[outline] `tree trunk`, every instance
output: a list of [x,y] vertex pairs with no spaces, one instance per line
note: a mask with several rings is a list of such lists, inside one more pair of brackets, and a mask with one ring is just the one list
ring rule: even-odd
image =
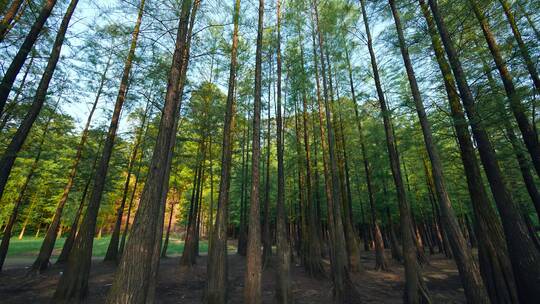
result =
[[80,202],[78,208],[76,212],[69,232],[64,243],[62,250],[56,262],[58,264],[65,263],[68,258],[74,243],[75,239],[77,235],[79,226],[80,218],[81,217],[88,192],[91,183],[94,179],[94,175],[97,164],[99,157],[103,140],[100,140],[96,155],[95,155],[92,167],[90,176],[86,182]]
[[244,299],[245,303],[260,304],[262,300],[261,295],[262,255],[260,235],[260,219],[259,182],[260,178],[259,173],[260,151],[260,127],[261,105],[261,89],[262,81],[261,77],[263,28],[264,6],[264,0],[259,0],[257,40],[255,71],[254,100],[252,146],[252,160],[251,175],[252,179],[250,195],[250,203],[249,222],[247,252],[246,269],[244,291]]
[[[263,252],[263,267],[265,268],[268,264],[270,258],[272,254],[272,243],[270,231],[270,165],[271,143],[271,136],[270,132],[271,124],[271,104],[270,106],[272,82],[268,80],[268,100],[269,102],[267,110],[267,130],[266,134],[267,138],[266,152],[265,185],[263,217],[263,230],[262,234]],[[269,80],[271,79],[272,73],[272,53],[270,53],[269,58],[269,63],[270,73]]]
[[441,71],[450,106],[454,126],[457,136],[469,192],[471,199],[475,216],[475,228],[479,243],[480,269],[491,300],[495,303],[518,303],[517,292],[513,272],[507,250],[501,224],[496,212],[493,208],[485,190],[468,127],[455,84],[451,68],[445,57],[443,46],[439,39],[434,21],[424,0],[419,0],[428,27],[437,61]]
[[144,0],[142,0],[140,6],[137,21],[132,36],[129,52],[125,62],[119,89],[108,132],[104,145],[103,151],[97,168],[93,187],[86,212],[81,225],[80,232],[77,237],[73,248],[68,258],[68,262],[65,270],[59,282],[53,298],[58,303],[63,303],[67,302],[78,301],[85,298],[87,294],[89,272],[91,264],[92,248],[97,217],[102,197],[109,165],[109,161],[112,153],[122,107],[126,97],[129,78],[138,38],[140,26],[142,20],[144,4]]
[[1,43],[4,39],[7,33],[11,27],[14,20],[21,7],[21,5],[27,0],[13,0],[10,5],[6,12],[5,12],[3,17],[0,21],[0,41]]
[[497,161],[494,149],[477,113],[472,93],[469,87],[458,56],[439,11],[436,0],[428,0],[430,6],[455,77],[469,120],[475,138],[478,144],[481,159],[498,208],[500,212],[509,252],[520,297],[523,301],[540,297],[540,254],[536,249],[528,232],[521,214],[511,197],[507,187],[503,179],[501,171]]
[[368,193],[369,202],[370,202],[371,217],[375,234],[375,251],[376,255],[375,270],[386,270],[388,269],[386,257],[384,251],[384,247],[380,227],[376,217],[375,201],[374,196],[370,164],[366,154],[365,141],[362,129],[362,123],[359,115],[358,104],[356,98],[351,66],[348,51],[346,48],[346,57],[352,101],[354,106],[355,116],[361,149],[364,171]]
[[499,0],[506,16],[514,37],[518,45],[521,55],[522,56],[534,85],[537,91],[540,92],[540,78],[537,71],[535,66],[530,56],[529,51],[522,38],[520,31],[518,27],[513,13],[511,10],[510,3],[506,0]]
[[[43,145],[49,130],[52,119],[56,111],[58,104],[59,100],[54,108],[45,125],[44,130],[37,148],[37,153],[32,164],[24,182],[22,186],[18,190],[18,196],[16,200],[11,214],[4,230],[2,240],[0,246],[0,271],[1,271],[7,254],[12,233],[12,229],[15,223],[27,189],[35,173],[38,166],[42,151]],[[21,239],[22,237],[18,238]]]
[[[485,15],[475,0],[469,0],[473,10],[480,24],[486,41],[500,75],[510,106],[522,135],[523,140],[530,155],[537,174],[540,178],[540,142],[532,124],[529,120],[526,113],[526,109],[519,94],[516,90],[513,80],[513,78],[501,53],[500,48],[491,30]],[[540,81],[537,74],[534,83],[538,92],[540,92]],[[531,70],[536,71],[532,65]],[[537,283],[540,284],[540,276]]]
[[453,254],[457,265],[468,302],[475,303],[489,303],[490,301],[471,250],[461,230],[451,203],[446,187],[439,152],[434,142],[430,123],[427,117],[418,85],[404,36],[399,13],[395,4],[395,0],[389,0],[390,5],[395,23],[400,47],[418,117],[420,122],[425,144],[431,163],[432,174],[439,203],[443,228],[448,236]]
[[[32,49],[44,25],[57,2],[57,0],[46,0],[43,5],[36,19],[22,44],[5,73],[0,85],[0,114],[2,114],[10,92],[19,72]],[[53,59],[53,54],[57,48],[59,54],[67,28],[67,23],[63,32],[61,35],[62,30],[59,31],[57,35],[57,40],[60,44],[55,44],[49,60],[51,63],[50,67],[46,69],[44,75],[52,75],[56,66],[56,62],[52,62],[59,59]],[[5,185],[0,184],[0,195],[3,191]],[[43,83],[45,91],[48,87],[48,83]],[[0,183],[1,182],[6,183],[1,178],[4,177],[0,175]]]
[[232,38],[231,55],[228,86],[228,91],[223,130],[220,180],[217,207],[216,220],[211,237],[211,244],[208,255],[207,274],[208,279],[206,289],[205,299],[207,304],[225,304],[227,299],[227,279],[228,275],[227,266],[227,236],[228,214],[229,195],[233,141],[232,133],[235,127],[235,122],[234,120],[236,108],[235,103],[235,92],[237,65],[238,32],[240,11],[240,0],[235,0],[233,20],[234,25]]
[[364,0],[360,0],[362,13],[367,36],[368,45],[373,73],[385,129],[387,147],[390,160],[390,165],[397,193],[398,204],[399,203],[404,262],[405,262],[405,275],[406,279],[404,299],[406,303],[429,303],[430,301],[417,260],[417,251],[415,247],[412,232],[413,222],[412,222],[410,206],[408,201],[406,195],[402,178],[399,157],[395,143],[390,114],[384,95],[381,84],[375,54],[373,49],[372,42]]
[[133,167],[137,159],[137,156],[139,151],[139,147],[141,143],[142,131],[146,123],[147,116],[151,106],[150,102],[148,102],[143,116],[141,122],[140,131],[135,141],[129,162],[128,161],[127,175],[123,190],[122,199],[120,205],[117,210],[117,215],[115,223],[111,237],[106,254],[103,261],[109,261],[117,263],[120,259],[118,248],[120,239],[120,235],[121,225],[122,220],[129,189]]
[[108,303],[126,302],[133,303],[142,303],[153,302],[157,272],[161,247],[163,222],[164,204],[168,188],[168,178],[170,173],[172,153],[176,136],[180,103],[188,65],[191,34],[188,26],[195,16],[199,1],[184,0],[182,3],[179,23],[172,63],[169,75],[166,95],[158,134],[150,166],[150,170],[142,194],[138,210],[133,224],[131,237],[127,240],[127,244],[106,301]]
[[285,186],[284,163],[284,141],[283,136],[284,130],[282,114],[282,93],[281,95],[282,84],[281,80],[282,74],[281,49],[281,0],[276,0],[277,12],[277,48],[276,52],[277,68],[277,110],[276,117],[277,139],[278,182],[276,210],[276,227],[277,249],[277,257],[278,265],[276,281],[276,302],[282,304],[293,303],[292,292],[292,286],[290,272],[290,263],[291,251],[290,244],[287,237],[287,223],[285,201]]
[[[5,151],[0,161],[0,199],[2,196],[7,182],[17,155],[25,141],[29,133],[32,126],[40,112],[45,101],[49,85],[54,73],[60,57],[61,50],[71,17],[79,0],[72,0],[63,18],[43,74],[38,85],[33,102],[24,118]],[[0,86],[0,114],[1,114],[9,93],[14,81],[28,54],[33,43],[33,40],[32,45],[28,46],[24,43],[5,75]],[[45,14],[43,22],[44,23],[56,1],[48,0],[43,8],[41,13]],[[23,61],[16,67],[16,72],[12,71],[12,66],[19,60]],[[28,49],[25,53],[23,58],[19,58],[19,53],[24,51],[22,50],[28,47]],[[46,9],[50,11],[46,15],[44,12]],[[33,26],[29,36],[33,33],[34,28]],[[35,35],[39,35],[39,30]],[[11,76],[12,72],[16,74]]]
[[199,148],[198,160],[196,166],[195,180],[193,184],[193,189],[190,208],[188,218],[188,223],[184,245],[184,249],[180,261],[180,265],[186,267],[190,267],[196,264],[196,247],[198,231],[197,229],[198,215],[200,208],[200,200],[201,192],[204,176],[204,163],[206,159],[206,146],[201,137],[201,142]]
[[[167,228],[165,240],[163,246],[161,253],[161,257],[163,258],[167,257],[167,252],[170,235],[171,225],[172,227],[172,222],[174,211],[175,201],[171,200],[170,211]],[[179,198],[181,197],[179,194]]]
[[[320,234],[320,224],[318,219],[316,201],[318,201],[318,182],[316,173],[312,172],[311,153],[310,148],[308,122],[308,110],[306,89],[302,87],[302,109],[304,149],[305,157],[306,179],[307,205],[307,230],[305,234],[307,239],[305,240],[307,252],[303,256],[303,263],[306,270],[310,276],[321,277],[325,274],[322,262],[322,252]],[[302,72],[302,76],[307,77],[305,69],[303,44],[300,44],[300,56]],[[300,29],[298,29],[300,41],[303,41]],[[314,184],[311,182],[314,176],[316,180]],[[317,198],[314,200],[314,193]]]

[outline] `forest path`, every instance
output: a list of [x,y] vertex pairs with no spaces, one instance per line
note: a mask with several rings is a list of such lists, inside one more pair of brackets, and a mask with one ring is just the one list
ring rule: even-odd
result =
[[[156,293],[157,299],[156,303],[202,303],[206,279],[206,255],[201,255],[192,269],[180,269],[177,257],[166,258],[161,260],[158,285]],[[49,303],[63,267],[54,264],[48,271],[38,277],[30,278],[23,277],[26,271],[24,267],[8,269],[0,274],[0,297],[2,303],[24,304],[29,303]],[[372,252],[361,252],[366,272],[353,275],[353,280],[358,287],[361,297],[362,303],[402,303],[403,266],[390,260],[391,272],[374,271],[374,256]],[[434,303],[466,303],[455,264],[441,255],[432,255],[430,259],[430,264],[423,267],[428,287],[432,295]],[[330,303],[332,295],[331,282],[327,279],[318,279],[310,278],[296,261],[291,266],[295,304]],[[101,262],[101,258],[94,258],[90,280],[88,304],[103,303],[104,299],[112,281],[115,265]],[[230,253],[228,262],[229,270],[229,304],[242,304],[243,279],[245,268],[245,257]],[[263,274],[263,303],[273,303],[275,269],[270,262]]]

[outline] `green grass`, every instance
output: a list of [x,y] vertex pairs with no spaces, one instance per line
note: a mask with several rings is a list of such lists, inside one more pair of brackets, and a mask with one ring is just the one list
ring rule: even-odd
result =
[[[10,244],[8,252],[8,257],[20,257],[37,256],[43,240],[43,238],[26,237],[21,240],[15,237],[10,240]],[[94,239],[93,248],[93,256],[98,257],[102,257],[105,255],[110,239],[108,236],[100,239],[96,238]],[[168,247],[168,255],[174,256],[182,253],[184,246],[184,241],[176,238],[171,238]],[[59,255],[65,240],[65,238],[59,238],[55,244],[55,249],[53,252],[53,256]],[[205,254],[208,250],[208,245],[207,241],[200,241],[200,252]]]

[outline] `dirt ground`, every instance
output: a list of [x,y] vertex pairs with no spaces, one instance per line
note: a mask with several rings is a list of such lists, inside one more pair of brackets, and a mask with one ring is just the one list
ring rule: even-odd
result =
[[[197,261],[197,265],[190,269],[180,269],[178,262],[180,257],[171,257],[161,260],[158,284],[156,294],[156,303],[201,303],[205,286],[206,268],[206,256],[200,256]],[[61,266],[53,266],[38,278],[24,278],[26,271],[24,264],[18,264],[8,268],[0,274],[0,303],[49,303],[62,270]],[[352,278],[360,293],[362,303],[402,303],[403,275],[403,266],[393,261],[389,262],[392,270],[387,272],[374,271],[374,256],[372,252],[361,252],[365,269],[364,273],[354,274]],[[423,272],[426,278],[428,288],[432,296],[433,303],[466,303],[457,270],[454,263],[440,255],[430,256],[430,265],[423,266]],[[330,279],[311,279],[298,263],[293,263],[291,268],[295,303],[331,303],[332,292]],[[115,266],[94,259],[90,280],[88,304],[103,303],[107,292],[110,287]],[[229,254],[229,303],[242,303],[243,276],[245,269],[245,258],[235,254]],[[263,303],[273,303],[273,296],[275,272],[271,264],[263,272]]]

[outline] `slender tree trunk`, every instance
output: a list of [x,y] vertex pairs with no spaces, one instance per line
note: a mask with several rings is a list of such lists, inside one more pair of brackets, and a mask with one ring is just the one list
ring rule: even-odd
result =
[[68,200],[69,194],[73,186],[80,161],[81,161],[84,147],[88,138],[89,130],[92,118],[104,88],[107,77],[106,75],[111,64],[111,58],[110,56],[101,77],[100,83],[92,106],[90,111],[84,128],[81,137],[71,169],[69,173],[68,180],[58,203],[50,225],[46,233],[37,258],[32,266],[31,271],[37,273],[44,270],[48,267],[50,258],[57,238],[57,233],[61,220],[63,209]]
[[406,282],[404,298],[405,303],[429,303],[430,299],[426,289],[418,263],[417,258],[417,251],[415,247],[412,232],[413,225],[410,207],[404,187],[401,171],[399,157],[395,143],[394,135],[392,131],[391,115],[385,100],[384,94],[380,80],[375,54],[373,49],[371,37],[364,0],[360,0],[362,13],[364,21],[372,67],[374,77],[385,128],[386,140],[390,161],[390,165],[397,193],[400,212],[401,227],[402,235],[403,253],[405,265],[405,272]]
[[178,116],[187,67],[189,61],[190,35],[188,27],[190,23],[190,11],[192,20],[195,16],[199,1],[183,0],[181,8],[179,24],[171,68],[169,74],[166,95],[158,134],[150,166],[150,170],[142,193],[138,210],[132,228],[132,235],[127,241],[125,250],[106,301],[108,303],[116,303],[120,302],[139,303],[153,302],[155,283],[161,248],[164,204],[168,188],[168,180],[171,164],[172,152],[176,136],[178,121]]
[[[305,88],[302,88],[302,112],[304,148],[305,157],[306,179],[307,205],[307,229],[306,233],[307,239],[305,240],[307,252],[303,255],[303,263],[306,270],[311,276],[318,277],[323,276],[324,272],[322,261],[322,252],[320,236],[320,226],[317,215],[317,210],[316,201],[318,201],[318,182],[312,183],[313,178],[317,179],[316,175],[312,171],[311,151],[309,139],[308,116],[307,94]],[[306,77],[304,58],[304,50],[302,44],[300,44],[300,56],[302,71],[302,75]],[[300,41],[303,41],[300,28],[298,29]],[[314,199],[314,192],[317,199]]]
[[193,184],[193,189],[188,219],[188,225],[184,245],[184,249],[180,261],[180,265],[186,267],[190,267],[196,264],[196,247],[198,230],[197,232],[197,220],[199,211],[201,207],[200,202],[201,191],[204,175],[204,163],[206,159],[206,145],[201,137],[198,159],[196,167],[195,180]]
[[[532,125],[527,116],[525,107],[518,92],[516,90],[512,76],[501,53],[500,48],[490,28],[487,18],[475,0],[469,0],[476,17],[479,22],[490,51],[494,59],[495,64],[499,72],[510,106],[522,135],[525,145],[531,156],[532,162],[536,170],[537,175],[540,177],[540,143],[537,135]],[[540,93],[540,81],[537,74],[534,83],[536,88]],[[533,71],[537,71],[532,66]],[[540,285],[540,277],[538,282]]]
[[389,0],[390,5],[395,23],[400,47],[408,78],[412,94],[422,130],[425,144],[431,163],[432,174],[440,208],[442,223],[450,242],[451,247],[460,275],[462,283],[464,287],[467,300],[472,303],[489,303],[490,301],[471,250],[460,228],[446,188],[441,162],[438,150],[434,142],[430,123],[427,117],[418,85],[404,36],[399,13],[395,4],[395,0]]
[[264,14],[264,0],[259,0],[257,40],[255,71],[254,100],[252,146],[252,160],[251,175],[252,179],[250,195],[250,203],[249,222],[247,252],[246,268],[244,292],[244,299],[245,303],[258,304],[262,301],[261,296],[262,254],[261,250],[260,221],[259,182],[260,178],[259,173],[260,151],[260,127],[261,105],[261,89],[262,81],[261,77],[263,28]]
[[265,183],[264,203],[263,226],[262,238],[263,248],[263,267],[266,267],[272,254],[272,242],[270,232],[270,164],[271,142],[270,132],[271,124],[271,107],[270,103],[271,93],[271,89],[272,63],[272,57],[273,56],[269,55],[269,61],[270,75],[268,83],[268,100],[269,102],[267,110],[267,130],[266,134],[267,138],[266,153]]
[[276,302],[282,304],[293,303],[290,270],[290,264],[291,250],[287,235],[287,226],[285,200],[285,186],[284,163],[284,142],[283,137],[284,129],[282,115],[282,93],[281,95],[282,84],[281,80],[282,74],[281,49],[281,0],[276,0],[277,12],[277,49],[276,53],[277,67],[277,111],[276,116],[277,140],[278,182],[276,212],[277,257],[278,263],[276,282]]
[[434,21],[424,0],[419,0],[428,27],[437,61],[441,71],[450,106],[454,127],[456,132],[467,181],[468,188],[472,203],[475,216],[475,228],[479,243],[480,269],[491,300],[495,303],[517,303],[517,287],[507,251],[503,230],[499,219],[491,203],[485,190],[468,127],[467,121],[460,102],[451,68],[445,57],[443,46],[439,38]]
[[430,6],[455,77],[469,120],[475,138],[479,148],[480,156],[498,208],[500,212],[509,252],[516,280],[519,295],[522,301],[526,301],[540,297],[540,254],[536,249],[526,227],[523,217],[511,197],[502,175],[500,168],[496,159],[496,155],[493,147],[477,113],[472,93],[469,87],[458,56],[439,11],[437,1],[429,0]]
[[539,29],[535,26],[535,22],[532,20],[531,15],[523,6],[520,2],[521,1],[516,1],[516,3],[522,13],[526,19],[529,26],[533,31],[535,34],[536,39],[540,41],[540,33]]
[[129,78],[142,20],[144,5],[144,0],[140,4],[138,18],[132,36],[130,48],[125,63],[119,89],[103,150],[96,172],[95,179],[91,195],[89,201],[86,213],[81,224],[80,232],[75,241],[74,246],[68,258],[68,262],[65,271],[61,277],[54,295],[52,299],[58,303],[77,301],[85,298],[87,294],[88,282],[88,278],[91,264],[92,248],[97,217],[102,197],[109,165],[109,161],[112,153],[122,107],[126,97]]
[[78,208],[76,212],[70,229],[65,241],[61,252],[56,262],[57,264],[61,264],[66,262],[69,256],[69,254],[73,246],[78,230],[80,219],[83,213],[84,203],[85,203],[89,188],[94,178],[95,169],[96,169],[100,154],[102,141],[100,141],[99,146],[96,153],[92,167],[90,177],[87,179],[80,202]]
[[[46,0],[43,5],[36,19],[22,44],[5,73],[0,85],[0,114],[2,114],[8,97],[19,72],[32,49],[44,25],[57,2],[57,0]],[[44,76],[50,74],[52,76],[57,63],[52,61],[59,59],[54,59],[53,54],[57,48],[59,53],[67,28],[67,24],[66,22],[64,33],[60,34],[62,31],[62,26],[57,36],[57,41],[61,43],[58,45],[55,43],[49,62],[51,62],[50,68],[45,70]],[[0,184],[0,195],[3,191],[4,185]],[[45,92],[48,87],[48,83],[44,86]]]
[[205,299],[207,304],[225,304],[227,299],[227,279],[228,275],[227,266],[227,236],[228,214],[229,195],[233,141],[232,133],[235,126],[234,118],[236,109],[234,96],[236,83],[237,61],[238,33],[240,10],[240,0],[235,0],[233,20],[234,25],[232,38],[231,55],[227,99],[224,122],[222,147],[220,179],[217,210],[216,221],[211,237],[211,242],[212,246],[209,249],[207,271],[208,280],[207,282]]
[[[494,98],[498,103],[499,111],[501,116],[500,119],[502,122],[507,137],[511,145],[519,166],[522,177],[529,195],[530,196],[536,211],[538,217],[540,220],[540,194],[535,184],[533,176],[531,173],[530,168],[529,161],[524,153],[520,142],[514,131],[512,124],[504,103],[498,96],[494,96]],[[488,65],[483,59],[482,64],[487,78],[488,84],[493,94],[497,94],[499,90],[494,78],[493,77]]]
[[376,257],[375,270],[386,270],[388,269],[386,257],[384,251],[384,247],[380,227],[377,221],[373,188],[370,164],[368,159],[365,145],[365,141],[362,129],[362,123],[359,115],[358,104],[357,102],[352,74],[352,70],[349,57],[348,51],[346,48],[346,56],[349,78],[349,83],[351,91],[351,95],[354,107],[355,115],[357,126],[361,149],[363,166],[364,168],[364,173],[366,177],[366,183],[368,191],[368,196],[370,204],[371,218],[373,225],[375,237],[375,249]]
[[125,226],[122,235],[122,237],[119,248],[119,253],[121,254],[123,253],[129,229],[130,220],[133,207],[133,204],[139,183],[141,171],[143,163],[145,156],[145,147],[144,145],[147,139],[149,129],[150,128],[148,123],[144,132],[143,138],[143,142],[141,142],[141,152],[138,166],[137,171],[135,175],[135,180],[128,207],[128,211],[127,213]]
[[[161,253],[161,257],[163,258],[167,257],[167,252],[170,235],[171,225],[172,227],[172,222],[174,211],[174,207],[176,202],[173,200],[171,200],[169,217],[168,222],[166,234],[163,246]],[[180,194],[179,197],[181,197]]]
[[9,7],[0,21],[0,41],[1,43],[4,39],[20,9],[22,4],[27,0],[13,0],[10,5]]
[[49,131],[51,122],[54,115],[60,99],[59,99],[56,106],[54,108],[45,125],[44,130],[38,145],[37,149],[37,153],[32,164],[23,184],[18,190],[18,196],[16,200],[11,214],[4,230],[2,240],[0,246],[0,271],[1,271],[7,254],[12,233],[12,230],[15,223],[27,189],[38,167],[42,152],[44,143]]
[[[0,161],[0,198],[1,198],[16,158],[29,133],[32,126],[40,112],[45,101],[49,86],[58,62],[60,58],[60,53],[69,24],[71,18],[79,0],[72,0],[63,18],[43,74],[38,85],[33,102],[23,120],[6,149]],[[23,64],[18,65],[16,73],[11,81],[12,65],[19,59],[17,55],[9,69],[6,72],[0,86],[0,114],[1,114],[14,80]],[[56,1],[48,0],[43,9],[44,11],[49,5],[52,7]],[[20,51],[27,47],[29,48],[22,60],[24,61],[30,51],[31,47],[23,45]]]
[[150,102],[147,103],[143,117],[141,121],[141,125],[139,134],[138,134],[134,144],[130,159],[129,159],[127,171],[127,175],[123,190],[122,199],[120,204],[117,210],[117,215],[115,223],[111,237],[106,254],[103,261],[109,261],[117,263],[120,257],[118,249],[120,238],[121,224],[124,212],[126,200],[127,200],[133,167],[137,159],[139,148],[141,142],[142,132],[146,123],[147,116],[151,106]]
[[523,40],[522,36],[515,19],[514,14],[511,9],[510,3],[506,0],[499,0],[506,16],[514,37],[518,45],[521,55],[522,56],[534,85],[537,91],[540,92],[540,78],[533,62],[529,53],[529,51]]
[[248,179],[247,175],[248,175],[249,152],[249,144],[248,140],[250,132],[249,133],[250,129],[248,125],[247,130],[247,136],[244,131],[242,154],[242,176],[240,210],[240,219],[238,235],[237,253],[242,256],[246,256],[247,246],[247,242],[246,213],[247,205],[246,201],[247,199]]
[[34,61],[37,52],[33,51],[30,58],[29,62],[27,65],[19,86],[12,101],[7,104],[5,111],[1,113],[2,117],[2,121],[0,123],[0,131],[4,130],[6,125],[12,116],[13,111],[20,102],[20,98],[24,88],[26,87],[27,82],[27,77],[33,66]]

